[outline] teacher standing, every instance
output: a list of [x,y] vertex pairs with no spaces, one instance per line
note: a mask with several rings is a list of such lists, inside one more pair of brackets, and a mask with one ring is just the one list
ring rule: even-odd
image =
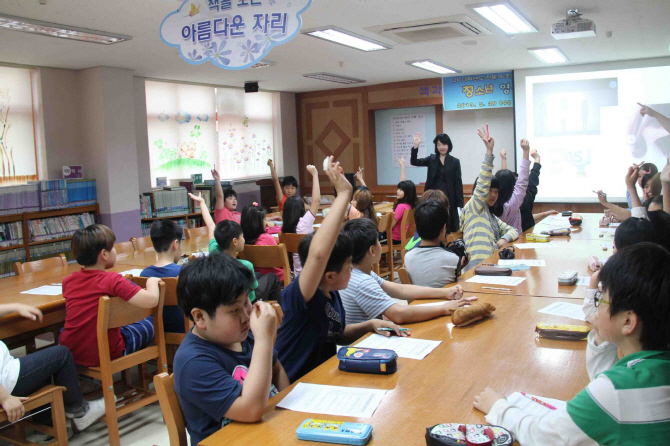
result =
[[440,190],[449,198],[449,220],[447,226],[447,232],[456,232],[460,228],[458,212],[457,208],[464,206],[463,191],[460,162],[458,159],[450,155],[453,147],[450,137],[444,133],[438,134],[433,141],[435,145],[435,153],[427,157],[421,159],[417,158],[419,146],[421,142],[421,134],[418,133],[414,135],[414,145],[411,151],[411,157],[410,162],[412,166],[423,166],[428,167],[427,175],[425,185],[425,190],[435,189]]

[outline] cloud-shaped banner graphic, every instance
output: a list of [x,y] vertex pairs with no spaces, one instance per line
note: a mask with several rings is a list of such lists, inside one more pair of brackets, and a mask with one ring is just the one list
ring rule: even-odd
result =
[[288,42],[300,31],[302,24],[301,14],[311,5],[312,0],[185,0],[177,11],[171,13],[162,21],[160,29],[160,37],[167,45],[178,48],[182,58],[191,64],[199,64],[209,61],[222,68],[236,70],[248,68],[263,59],[273,47]]

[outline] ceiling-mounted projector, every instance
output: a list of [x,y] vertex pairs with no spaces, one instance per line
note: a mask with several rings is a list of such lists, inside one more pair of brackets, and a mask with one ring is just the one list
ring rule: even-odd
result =
[[570,39],[596,36],[596,27],[593,21],[586,19],[582,19],[578,9],[569,9],[566,13],[566,19],[552,25],[551,34],[556,39]]

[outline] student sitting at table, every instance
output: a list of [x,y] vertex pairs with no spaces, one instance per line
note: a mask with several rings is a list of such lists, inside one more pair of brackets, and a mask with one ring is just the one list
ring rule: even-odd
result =
[[339,163],[333,163],[329,156],[326,174],[336,190],[337,197],[318,231],[305,237],[299,245],[299,252],[304,271],[287,287],[282,291],[282,307],[284,314],[282,325],[279,327],[276,344],[280,359],[285,368],[289,378],[293,382],[321,364],[334,355],[338,344],[347,344],[357,339],[367,332],[373,332],[382,327],[394,328],[400,336],[400,330],[395,324],[377,319],[359,324],[345,324],[345,313],[339,293],[348,284],[351,274],[351,260],[353,244],[349,235],[338,231],[346,211],[352,188],[347,179],[338,171]]
[[[157,262],[153,265],[146,268],[140,274],[141,277],[152,277],[163,278],[178,277],[181,270],[181,265],[176,264],[182,257],[182,250],[183,228],[170,219],[162,219],[154,222],[151,227],[150,234],[152,243],[156,252]],[[169,332],[184,333],[184,319],[181,311],[178,306],[165,306],[163,310],[163,315],[164,331]]]
[[[422,195],[420,201],[421,203],[432,200],[436,201],[441,205],[447,208],[448,212],[450,212],[449,200],[445,193],[438,189],[431,189],[425,191]],[[405,247],[406,250],[409,251],[416,247],[421,245],[421,238],[416,230],[415,234]]]
[[270,304],[258,301],[252,305],[248,295],[250,284],[254,281],[253,273],[246,267],[228,255],[214,254],[191,262],[183,268],[177,290],[179,304],[183,311],[194,323],[194,327],[179,347],[174,360],[174,379],[175,387],[192,445],[196,445],[206,438],[233,421],[250,423],[260,421],[268,405],[268,399],[289,385],[288,379],[273,347],[276,324],[276,313]]
[[349,207],[346,214],[346,220],[352,220],[362,218],[367,218],[376,223],[376,212],[374,206],[374,199],[369,189],[365,186],[360,186],[354,193]]
[[412,284],[434,288],[441,288],[448,284],[456,281],[460,272],[459,263],[467,260],[446,249],[442,242],[446,236],[449,210],[437,201],[431,200],[421,202],[415,211],[415,219],[417,232],[421,238],[421,244],[405,254],[405,267],[410,277]]
[[[30,395],[53,381],[55,385],[65,387],[63,398],[66,418],[73,420],[74,427],[79,431],[84,430],[105,414],[104,398],[88,401],[83,398],[79,384],[79,377],[70,351],[67,347],[60,345],[52,346],[18,358],[12,357],[5,343],[0,340],[0,404],[5,411],[9,422],[14,423],[24,416],[25,410],[22,402]],[[0,305],[0,317],[15,312],[28,320],[43,320],[42,312],[38,309],[24,304],[16,303]],[[34,417],[34,421],[40,424],[52,426],[51,412],[37,412]],[[38,434],[38,440],[48,440],[48,435]]]
[[410,180],[406,180],[405,165],[405,160],[404,156],[399,158],[398,162],[399,162],[401,169],[400,181],[397,186],[396,198],[397,198],[393,208],[392,223],[392,240],[393,244],[401,244],[402,233],[407,229],[400,226],[405,212],[415,208],[417,204],[416,185]]
[[[298,197],[291,197],[287,199],[284,205],[282,233],[306,234],[310,234],[314,232],[314,223],[319,209],[321,196],[317,167],[308,164],[307,169],[312,176],[312,200],[309,210],[306,210],[304,201]],[[298,253],[292,253],[295,277],[299,275],[302,269]]]
[[[97,337],[97,320],[99,299],[103,296],[115,296],[141,308],[154,308],[158,303],[159,297],[158,278],[148,278],[146,291],[118,273],[105,270],[113,267],[116,261],[115,236],[111,229],[101,224],[95,224],[75,231],[72,241],[72,252],[78,263],[83,266],[82,270],[73,273],[63,279],[62,286],[66,312],[64,328],[59,338],[59,343],[68,347],[72,353],[76,365],[91,367],[99,366],[99,357]],[[140,321],[123,327],[110,329],[108,333],[111,359],[116,359],[142,349],[154,339],[153,317],[149,317]]]
[[[509,403],[502,394],[488,388],[475,397],[474,407],[487,414],[486,422],[508,428],[522,445],[666,445],[670,434],[670,399],[668,395],[670,384],[670,252],[661,246],[646,242],[624,248],[614,254],[604,266],[600,275],[604,289],[594,297],[596,309],[594,329],[588,334],[586,352],[586,365],[591,383],[567,403],[567,407],[549,411],[542,415],[532,415]],[[618,360],[617,349],[622,356]]]
[[[382,252],[376,225],[367,219],[347,221],[340,232],[349,235],[354,245],[352,261],[353,269],[347,287],[340,294],[345,311],[347,324],[354,324],[378,318],[384,317],[398,324],[403,324],[428,320],[442,316],[451,315],[456,308],[469,304],[470,300],[461,297],[463,292],[460,285],[449,288],[431,288],[415,285],[399,284],[382,279],[372,271],[373,265],[379,262]],[[416,299],[449,299],[454,301],[435,306],[417,306],[401,305],[395,302],[392,298],[410,301]]]
[[486,152],[481,168],[479,176],[475,182],[472,197],[464,207],[461,220],[463,235],[467,250],[472,256],[468,267],[473,267],[501,248],[515,240],[519,235],[516,229],[505,223],[491,213],[490,208],[497,202],[499,184],[496,178],[492,177],[494,139],[487,135],[485,128],[476,130],[479,136],[485,144]]
[[[267,221],[266,218],[266,211],[256,203],[245,206],[242,212],[241,223],[246,244],[261,246],[272,246],[277,245],[276,239],[271,235],[266,232]],[[284,272],[282,268],[255,268],[255,271],[264,275],[270,273],[276,274],[280,281],[284,281]]]
[[218,223],[224,220],[231,220],[239,224],[242,215],[236,211],[237,205],[237,193],[231,188],[227,189],[224,191],[222,187],[219,172],[215,169],[210,171],[215,181],[215,186],[216,202],[214,210],[214,221]]
[[[209,239],[209,254],[224,253],[232,258],[236,258],[238,254],[244,250],[245,242],[243,231],[240,225],[231,220],[224,220],[215,225],[208,211],[207,206],[204,200],[200,195],[196,196],[189,193],[190,198],[194,201],[199,203],[204,223],[208,229]],[[276,274],[271,273],[263,274],[255,272],[253,264],[247,260],[236,259],[251,271],[254,277],[249,286],[249,298],[252,303],[256,300],[274,300],[279,301],[281,288],[281,284]]]
[[492,214],[498,217],[502,221],[513,227],[520,235],[522,232],[522,221],[520,209],[525,198],[529,180],[530,162],[529,156],[530,148],[528,140],[522,139],[520,142],[523,154],[519,169],[521,174],[517,176],[514,172],[507,169],[502,169],[495,174],[495,177],[498,181],[499,186],[498,193],[498,198],[490,210]]
[[267,163],[271,170],[271,175],[274,183],[278,207],[278,211],[283,212],[285,201],[289,198],[296,195],[298,187],[298,183],[295,177],[291,176],[285,176],[280,182],[276,172],[273,160],[269,159]]

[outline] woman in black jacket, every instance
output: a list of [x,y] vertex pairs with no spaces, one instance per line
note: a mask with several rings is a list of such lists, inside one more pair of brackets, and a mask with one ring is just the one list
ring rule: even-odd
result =
[[424,166],[428,167],[425,190],[436,189],[440,190],[445,193],[449,200],[449,220],[447,229],[449,233],[458,231],[460,226],[457,208],[464,206],[463,191],[460,162],[458,159],[450,155],[453,147],[450,137],[444,133],[438,134],[433,141],[435,145],[435,153],[427,157],[419,159],[417,157],[419,145],[421,141],[421,134],[414,134],[414,145],[411,151],[411,156],[410,163],[414,166]]

